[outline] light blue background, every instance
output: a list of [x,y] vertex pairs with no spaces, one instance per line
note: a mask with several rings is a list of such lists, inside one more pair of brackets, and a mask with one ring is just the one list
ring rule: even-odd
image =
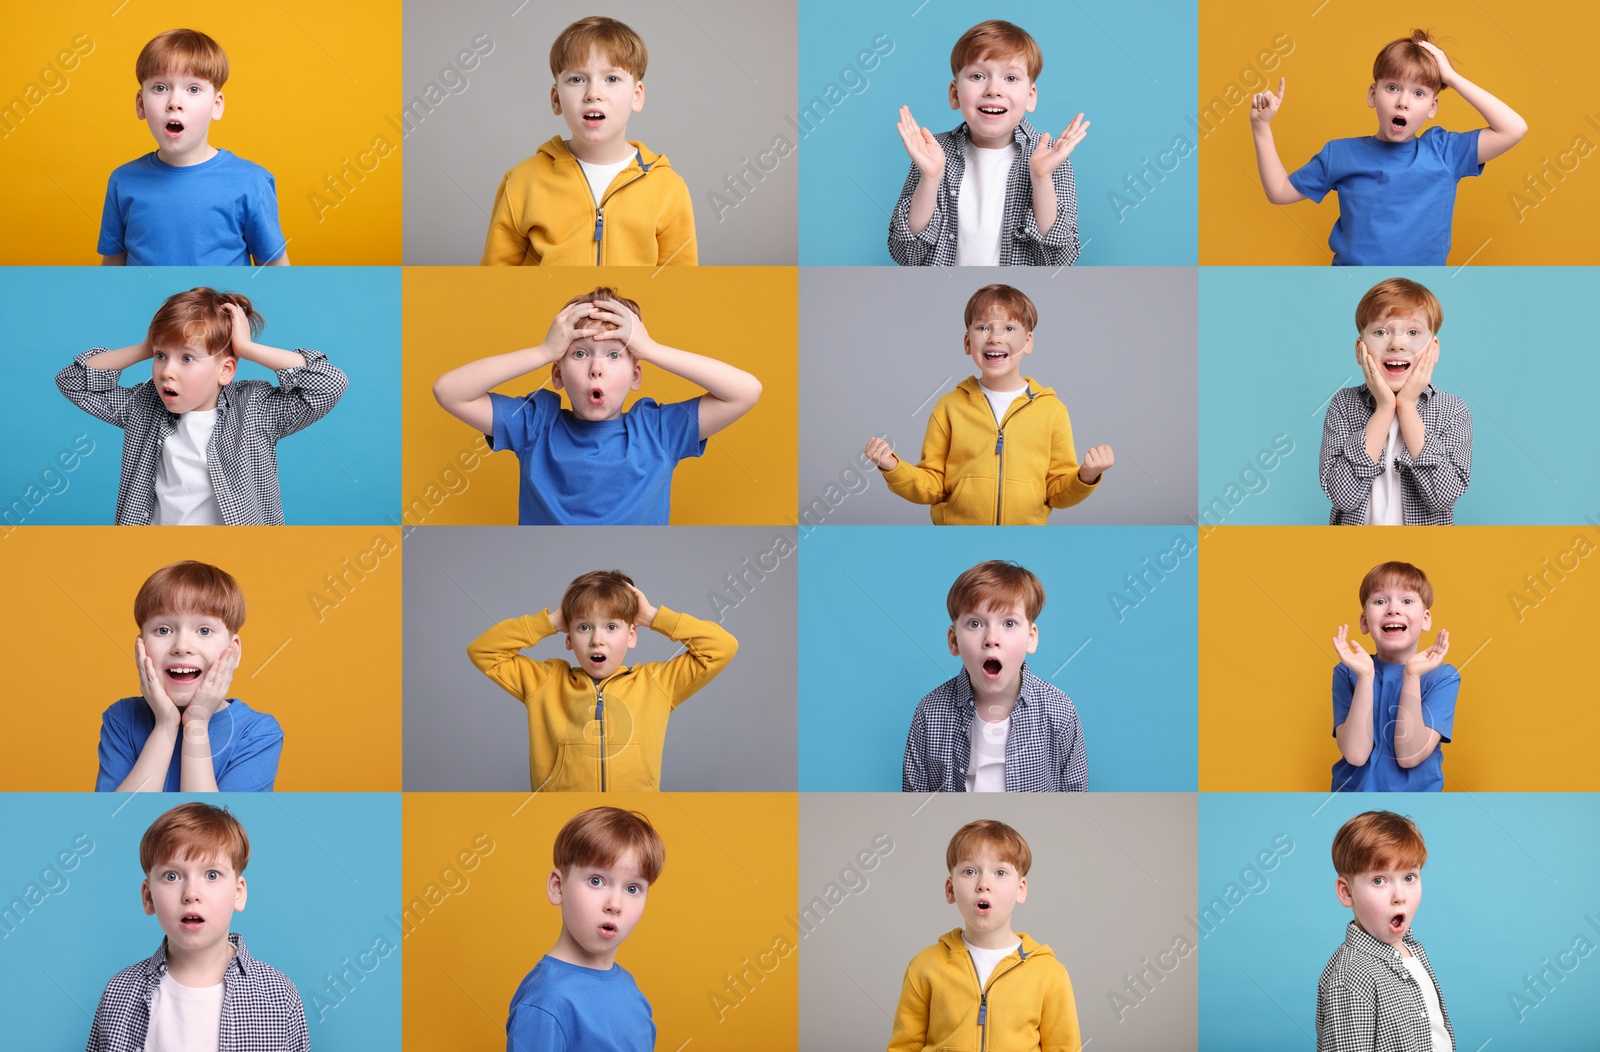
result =
[[961,671],[960,659],[948,653],[946,596],[958,574],[986,559],[1013,559],[1039,576],[1048,597],[1039,619],[1039,650],[1028,658],[1029,669],[1071,696],[1083,725],[1092,791],[1193,791],[1197,788],[1196,559],[1193,549],[1119,624],[1108,593],[1129,594],[1123,576],[1141,572],[1181,536],[1195,544],[1193,527],[1072,527],[1066,532],[1018,527],[876,527],[822,526],[802,535],[800,546],[800,790],[805,791],[899,791],[906,735],[919,698]]
[[[804,110],[834,82],[847,95],[808,135],[785,122],[779,129],[798,149],[800,157],[800,264],[805,265],[893,264],[886,247],[889,217],[911,165],[896,128],[900,106],[908,105],[919,124],[938,134],[961,124],[960,113],[949,108],[950,52],[962,33],[981,20],[1004,19],[1023,27],[1039,43],[1044,59],[1035,111],[1027,116],[1036,129],[1056,137],[1080,111],[1093,126],[1073,154],[1083,264],[1195,265],[1197,258],[1197,142],[1192,123],[1197,78],[1197,5],[1163,0],[1135,5],[1097,1],[1046,5],[1004,2],[978,7],[911,0],[893,6],[829,0],[801,4],[799,106]],[[1173,145],[1180,134],[1194,146],[1169,174],[1135,207],[1119,214],[1111,193],[1136,201],[1124,183]],[[881,34],[895,45],[865,77],[871,82],[853,94],[839,75]]]
[[1200,508],[1205,508],[1235,484],[1234,501],[1246,491],[1239,474],[1278,433],[1291,436],[1295,450],[1268,475],[1266,490],[1247,496],[1220,521],[1216,512],[1202,519],[1208,524],[1311,525],[1327,523],[1330,505],[1318,481],[1321,432],[1328,401],[1337,389],[1365,383],[1355,356],[1355,310],[1363,294],[1379,281],[1396,276],[1418,280],[1440,299],[1444,314],[1434,384],[1466,401],[1473,419],[1473,457],[1470,487],[1454,506],[1457,524],[1500,525],[1578,524],[1600,513],[1600,482],[1590,425],[1600,374],[1590,309],[1600,285],[1593,268],[1211,268],[1200,268],[1199,384],[1200,416]]
[[[1507,994],[1525,995],[1525,977],[1572,949],[1577,934],[1600,944],[1600,898],[1600,848],[1591,832],[1600,826],[1600,806],[1590,794],[1446,794],[1397,795],[1366,801],[1323,794],[1200,794],[1199,905],[1209,904],[1233,882],[1251,892],[1201,943],[1200,1049],[1221,1052],[1269,1052],[1314,1046],[1317,981],[1353,914],[1336,898],[1330,848],[1339,826],[1365,809],[1388,806],[1408,815],[1418,824],[1429,850],[1414,929],[1438,978],[1459,1049],[1592,1049],[1600,1022],[1600,952],[1593,953],[1519,1022]],[[1251,867],[1279,834],[1290,836],[1295,848],[1269,873]]]
[[[230,930],[242,936],[251,955],[285,973],[296,984],[305,1008],[312,1046],[320,1052],[400,1047],[401,935],[387,920],[400,904],[400,794],[61,794],[0,795],[8,844],[0,869],[0,905],[8,909],[30,883],[57,887],[18,925],[12,916],[0,928],[0,982],[11,1005],[29,1005],[28,1011],[9,1011],[7,1047],[22,1049],[83,1048],[101,993],[113,974],[154,954],[163,937],[156,918],[144,914],[140,897],[139,841],[150,824],[165,811],[192,798],[226,806],[244,824],[251,845],[245,910],[235,914]],[[358,983],[353,967],[343,1001],[318,1016],[317,995],[332,1003],[325,977],[339,974],[360,955],[377,966]],[[40,877],[84,833],[95,847],[72,871]],[[378,959],[371,951],[380,933],[398,947],[388,956]]]
[[[0,512],[23,498],[30,483],[47,492],[40,474],[81,435],[91,436],[95,450],[65,477],[67,489],[50,495],[21,523],[25,525],[111,525],[121,471],[123,432],[78,409],[60,394],[53,377],[81,351],[97,346],[124,347],[143,340],[152,317],[167,297],[201,285],[245,294],[267,323],[258,339],[270,347],[319,349],[350,378],[342,401],[325,417],[278,443],[279,479],[286,522],[293,526],[395,523],[400,505],[400,268],[68,268],[5,268],[0,273],[0,309],[7,321],[0,335],[0,354],[9,366],[8,412],[0,419]],[[151,378],[149,361],[122,371],[121,384],[129,387]],[[253,363],[240,362],[239,378],[273,380],[275,374]]]

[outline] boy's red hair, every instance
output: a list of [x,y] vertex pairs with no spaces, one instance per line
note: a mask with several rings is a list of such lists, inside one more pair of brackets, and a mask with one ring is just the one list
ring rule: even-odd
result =
[[1393,314],[1419,312],[1427,319],[1430,331],[1436,334],[1442,329],[1443,317],[1442,304],[1428,288],[1413,280],[1396,277],[1379,282],[1366,292],[1358,304],[1355,315],[1357,330],[1362,333],[1370,323]]
[[192,613],[217,618],[233,633],[238,632],[246,618],[245,598],[236,580],[227,572],[207,563],[189,560],[170,564],[156,571],[142,585],[135,599],[134,612],[136,623],[140,628],[160,614]]
[[1426,862],[1427,850],[1419,829],[1408,817],[1387,811],[1369,811],[1354,817],[1345,823],[1335,836],[1332,847],[1332,860],[1337,873],[1348,880],[1358,874],[1375,870],[1421,868]]
[[1020,58],[1027,70],[1030,81],[1036,81],[1042,71],[1043,62],[1041,49],[1033,37],[1020,27],[1004,20],[987,20],[972,27],[959,38],[951,53],[952,76],[959,76],[961,70],[971,63],[987,58],[996,59]]
[[1000,560],[989,560],[968,569],[958,576],[947,595],[947,610],[953,624],[964,612],[1010,607],[1022,607],[1030,623],[1036,620],[1045,603],[1045,591],[1037,576],[1019,564]]
[[1375,59],[1373,70],[1374,84],[1392,80],[1407,80],[1427,86],[1437,95],[1444,89],[1441,71],[1436,58],[1419,44],[1425,42],[1434,43],[1425,29],[1414,29],[1409,37],[1391,41],[1382,48]]
[[643,81],[648,60],[647,48],[639,34],[621,21],[602,16],[588,16],[566,27],[553,43],[549,58],[552,76],[558,78],[562,70],[575,68],[596,52],[619,68],[628,71],[636,81]]
[[1434,597],[1433,588],[1422,570],[1410,563],[1398,561],[1388,561],[1373,567],[1364,577],[1359,588],[1360,602],[1363,607],[1372,593],[1386,586],[1395,587],[1415,592],[1421,599],[1425,609],[1431,609]]
[[229,75],[229,66],[226,54],[217,42],[205,33],[190,29],[173,29],[160,34],[145,44],[136,61],[136,77],[141,85],[151,78],[186,74],[206,80],[217,90],[221,90]]
[[206,350],[209,355],[224,354],[236,356],[232,343],[232,320],[222,308],[224,304],[232,304],[243,313],[253,338],[259,334],[265,323],[261,315],[254,310],[249,299],[240,293],[218,291],[208,287],[197,287],[168,298],[153,316],[148,331],[151,348],[179,348],[192,345]]
[[1003,284],[990,284],[979,289],[969,299],[964,314],[964,326],[970,328],[974,320],[996,310],[1021,324],[1026,332],[1033,332],[1037,323],[1037,310],[1029,297],[1014,287]]
[[554,843],[554,866],[565,874],[575,867],[604,867],[613,865],[625,854],[632,852],[638,864],[641,877],[648,883],[655,883],[664,867],[665,855],[664,842],[643,813],[606,806],[589,809],[575,816],[563,826]]
[[633,585],[632,578],[619,570],[588,572],[571,582],[561,600],[560,609],[564,621],[570,630],[575,620],[586,614],[602,617],[614,617],[631,625],[638,609],[637,598],[629,586]]
[[959,829],[948,844],[946,856],[947,870],[953,871],[960,860],[973,858],[982,848],[989,848],[1000,861],[1009,863],[1016,867],[1019,875],[1025,877],[1031,868],[1032,854],[1027,842],[1014,828],[997,820],[978,820],[968,823]]
[[250,849],[248,837],[241,823],[225,808],[196,801],[177,806],[162,814],[147,830],[140,842],[140,861],[142,870],[148,875],[158,863],[193,859],[224,858],[230,861],[236,875],[243,874],[249,859]]

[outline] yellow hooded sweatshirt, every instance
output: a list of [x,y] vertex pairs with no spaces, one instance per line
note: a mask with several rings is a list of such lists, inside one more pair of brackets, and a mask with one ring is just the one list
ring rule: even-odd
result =
[[999,962],[981,991],[978,985],[976,968],[957,928],[941,937],[938,943],[920,952],[908,965],[887,1052],[922,1052],[935,1049],[963,1052],[1079,1052],[1082,1042],[1069,974],[1049,948],[1020,933],[1021,947]]
[[588,181],[563,139],[558,135],[542,145],[537,153],[507,172],[498,188],[481,265],[642,266],[697,265],[697,246],[689,189],[666,158],[633,141],[635,156],[613,180],[597,208]]
[[536,663],[519,652],[556,633],[548,610],[496,624],[468,646],[468,658],[481,671],[526,705],[528,711],[531,784],[532,790],[583,791],[658,790],[668,716],[682,702],[713,679],[735,656],[738,641],[718,625],[660,606],[650,628],[685,646],[686,652],[667,661],[623,667],[601,682],[558,657]]
[[999,424],[976,377],[968,377],[936,404],[928,422],[919,465],[910,465],[902,458],[884,477],[891,491],[913,503],[932,504],[931,519],[935,525],[1044,525],[1050,509],[1073,506],[1095,491],[1099,480],[1093,485],[1081,483],[1068,412],[1053,390],[1025,377],[1027,389],[1014,400]]

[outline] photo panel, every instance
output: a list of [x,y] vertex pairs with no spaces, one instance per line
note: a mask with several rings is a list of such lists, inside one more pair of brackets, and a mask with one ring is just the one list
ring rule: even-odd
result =
[[[801,940],[801,1049],[876,1048],[888,1043],[908,961],[964,922],[946,896],[946,849],[959,828],[976,819],[999,819],[1024,837],[1032,854],[1025,899],[1016,905],[1010,928],[1050,948],[1070,978],[1083,1045],[1109,1049],[1194,1049],[1200,962],[1186,924],[1196,890],[1196,796],[1188,793],[1115,793],[1065,798],[1018,795],[912,797],[853,793],[805,793],[800,806],[800,906],[795,918]],[[1018,1024],[1000,1019],[1001,989],[992,988],[997,1029]]]
[[805,532],[801,539],[800,642],[800,788],[805,791],[895,792],[901,788],[907,736],[919,698],[963,672],[962,658],[950,654],[947,596],[959,574],[988,559],[1012,560],[1033,572],[1045,589],[1045,604],[1037,619],[1038,646],[1025,660],[1032,674],[1069,694],[1080,720],[1091,790],[1184,792],[1195,790],[1195,656],[1196,534],[1190,527],[1087,527],[1072,531],[1072,545],[1057,544],[1043,531],[985,528],[946,530],[829,526]]
[[1080,464],[1090,447],[1110,444],[1116,461],[1091,494],[1077,504],[1049,512],[1050,525],[1190,523],[1195,499],[1196,383],[1195,270],[1171,268],[1045,270],[1041,268],[940,269],[923,274],[855,268],[806,268],[800,277],[803,418],[800,443],[800,517],[803,524],[909,525],[930,523],[930,509],[889,492],[878,467],[863,452],[870,437],[884,438],[907,464],[919,463],[935,403],[980,370],[964,349],[966,304],[977,291],[991,284],[1007,284],[1030,298],[1039,316],[1031,350],[1022,358],[1021,375],[1054,392],[1070,418],[1074,449]]
[[[795,615],[798,584],[794,531],[781,528],[463,528],[414,530],[406,538],[408,569],[405,599],[406,788],[413,791],[518,790],[609,777],[619,789],[642,780],[669,791],[792,791],[796,785]],[[620,660],[633,671],[599,689],[567,642],[587,638],[556,632],[526,650],[528,704],[474,666],[467,648],[501,622],[518,619],[511,632],[537,631],[540,611],[557,610],[571,582],[590,571],[617,569],[628,575],[658,612],[659,628],[636,628],[636,644]],[[696,674],[686,701],[661,685],[679,682],[675,670],[701,658],[718,668],[709,681]],[[557,749],[550,770],[532,761],[531,738],[540,750]],[[518,666],[512,653],[521,639],[483,644]],[[650,741],[669,712],[664,751]],[[562,724],[559,743],[545,732],[547,718]],[[604,695],[604,722],[595,720],[597,688]],[[580,762],[597,766],[592,774],[574,770]]]

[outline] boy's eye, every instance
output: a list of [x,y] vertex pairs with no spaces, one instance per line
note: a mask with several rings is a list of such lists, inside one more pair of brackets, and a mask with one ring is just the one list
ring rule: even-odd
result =
[[216,870],[207,870],[206,875],[208,880],[220,880],[222,876],[221,872]]
[[209,626],[202,626],[196,631],[202,636],[209,636],[213,634],[214,630]]
[[1006,627],[1010,628],[1018,626],[1016,620],[1012,619],[1007,619],[1005,623]]
[[577,630],[581,632],[589,630],[591,626],[586,623],[581,623],[577,626]]
[[973,629],[980,627],[980,622],[975,619],[972,619],[967,622],[967,627]]
[[642,894],[644,889],[638,884],[629,884],[627,888],[628,893],[634,895]]
[[619,360],[621,357],[621,351],[612,351],[608,353],[607,357],[612,360]]
[[1373,878],[1372,883],[1376,886],[1380,886],[1386,883],[1386,877],[1378,876]]
[[167,626],[158,626],[153,630],[153,634],[157,636],[164,636],[171,633],[171,629]]
[[591,875],[588,879],[589,886],[597,888],[603,886],[604,883],[603,878],[597,875]]

